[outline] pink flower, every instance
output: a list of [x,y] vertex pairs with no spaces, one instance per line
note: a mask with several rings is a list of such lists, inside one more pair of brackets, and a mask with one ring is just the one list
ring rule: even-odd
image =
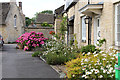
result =
[[36,45],[39,46],[39,44]]
[[44,41],[41,41],[40,44],[44,44]]

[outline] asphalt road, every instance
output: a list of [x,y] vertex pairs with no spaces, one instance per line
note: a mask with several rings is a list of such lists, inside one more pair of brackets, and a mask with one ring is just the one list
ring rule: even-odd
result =
[[26,52],[22,50],[19,50],[15,49],[16,45],[14,44],[5,44],[2,52],[2,78],[59,78],[59,74],[55,71],[47,64],[43,62],[43,61],[38,58],[34,58],[31,56],[32,52]]

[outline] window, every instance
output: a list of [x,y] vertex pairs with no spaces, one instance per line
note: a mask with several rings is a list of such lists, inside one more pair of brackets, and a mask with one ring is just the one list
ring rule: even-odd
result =
[[82,41],[86,41],[86,27],[85,20],[86,16],[85,16],[83,17],[82,18]]
[[118,4],[116,4],[115,7],[115,42],[116,46],[120,46],[120,3]]
[[16,27],[16,23],[17,17],[15,14],[14,19],[14,27]]

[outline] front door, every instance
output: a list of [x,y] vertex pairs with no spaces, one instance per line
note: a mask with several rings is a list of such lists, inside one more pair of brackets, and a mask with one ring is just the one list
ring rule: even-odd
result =
[[100,39],[100,18],[96,18],[94,24],[94,43],[95,45],[99,43],[98,42]]

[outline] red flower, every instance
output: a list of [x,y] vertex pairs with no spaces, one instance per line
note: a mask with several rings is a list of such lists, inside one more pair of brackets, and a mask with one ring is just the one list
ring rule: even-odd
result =
[[49,34],[54,35],[56,33],[54,31],[50,31]]

